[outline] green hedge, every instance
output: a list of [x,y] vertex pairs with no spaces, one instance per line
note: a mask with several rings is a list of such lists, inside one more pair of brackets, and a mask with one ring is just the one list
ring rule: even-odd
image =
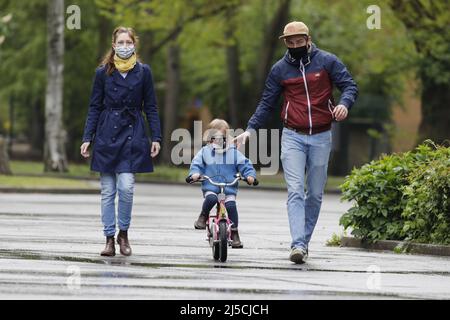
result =
[[414,150],[409,152],[384,156],[352,171],[341,186],[343,194],[342,199],[354,202],[353,207],[341,217],[340,223],[346,229],[351,227],[353,236],[372,242],[378,240],[403,240],[423,243],[450,244],[450,148],[436,145],[428,140]]

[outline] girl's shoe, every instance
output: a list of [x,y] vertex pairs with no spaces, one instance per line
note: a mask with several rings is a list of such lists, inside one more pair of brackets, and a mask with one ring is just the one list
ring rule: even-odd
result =
[[231,232],[231,238],[232,242],[231,244],[232,248],[243,248],[243,244],[240,240],[239,233],[238,234],[238,229],[233,229],[232,227]]
[[202,213],[201,212],[198,218],[195,222],[194,225],[195,229],[206,229],[206,222],[208,218],[208,216]]

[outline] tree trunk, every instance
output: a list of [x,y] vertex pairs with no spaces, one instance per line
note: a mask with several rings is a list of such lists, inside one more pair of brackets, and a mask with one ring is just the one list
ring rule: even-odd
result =
[[285,25],[288,21],[290,9],[291,0],[281,0],[278,9],[268,27],[264,36],[261,48],[262,52],[259,60],[258,61],[256,73],[256,79],[255,104],[259,101],[260,97],[265,85],[265,81],[272,65],[274,54],[279,45],[279,36],[282,32]]
[[105,46],[107,47],[111,45],[111,24],[108,19],[104,17],[105,16],[99,14],[97,18],[98,20],[98,42],[97,55],[97,59],[99,62],[103,59],[105,52]]
[[30,142],[33,154],[40,155],[40,158],[42,158],[43,142],[45,139],[45,130],[44,126],[45,120],[43,110],[42,99],[38,97],[33,100],[32,105],[32,117],[30,120],[30,133],[29,131],[30,138]]
[[63,114],[63,73],[64,65],[63,61],[64,53],[64,0],[51,0],[48,2],[47,31],[47,83],[45,107],[45,134],[44,163],[45,171],[51,171],[64,172],[68,170],[67,159],[65,148],[65,144],[66,134],[63,128],[62,118]]
[[0,136],[0,174],[8,175],[12,174],[12,173],[9,166],[9,161],[7,149],[8,149],[8,144],[6,139],[2,136]]
[[166,67],[167,73],[164,109],[164,121],[163,138],[164,142],[162,150],[162,160],[166,163],[171,163],[171,158],[170,160],[172,142],[171,141],[171,134],[175,128],[176,124],[177,109],[180,87],[180,56],[179,47],[175,42],[169,45],[167,53],[167,62]]
[[418,143],[422,143],[425,139],[431,139],[436,143],[440,144],[447,140],[447,143],[450,142],[450,110],[449,112],[450,95],[449,86],[445,84],[439,84],[434,81],[436,79],[430,79],[424,75],[422,75],[422,92],[421,96],[422,110],[422,118],[419,130]]
[[229,16],[226,34],[226,38],[229,43],[226,48],[226,60],[228,79],[228,98],[229,110],[230,124],[232,128],[238,128],[241,124],[239,110],[241,110],[241,102],[242,98],[241,93],[241,75],[239,69],[239,50],[236,37],[234,33],[235,27],[232,18],[232,12],[229,12]]

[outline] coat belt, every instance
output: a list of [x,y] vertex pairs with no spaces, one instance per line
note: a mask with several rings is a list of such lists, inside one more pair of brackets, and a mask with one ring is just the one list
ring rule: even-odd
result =
[[120,112],[120,116],[121,118],[120,123],[122,126],[126,126],[130,124],[129,120],[133,121],[137,120],[137,116],[136,114],[137,108],[132,107],[118,108],[111,108],[111,107],[107,109],[112,112]]

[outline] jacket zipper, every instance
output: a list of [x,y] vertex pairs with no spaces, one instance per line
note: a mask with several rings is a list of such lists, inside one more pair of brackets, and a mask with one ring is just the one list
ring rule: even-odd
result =
[[333,119],[334,119],[333,110],[335,108],[330,108],[333,107],[332,102],[331,103],[330,99],[328,99],[328,108],[331,114]]
[[286,125],[287,123],[288,115],[288,111],[290,102],[288,101],[286,106],[285,119],[284,118]]
[[311,136],[312,132],[312,120],[311,109],[311,105],[310,101],[308,88],[305,73],[305,69],[303,64],[301,60],[300,62],[300,70],[302,74],[307,97],[308,107],[309,125],[309,133]]

